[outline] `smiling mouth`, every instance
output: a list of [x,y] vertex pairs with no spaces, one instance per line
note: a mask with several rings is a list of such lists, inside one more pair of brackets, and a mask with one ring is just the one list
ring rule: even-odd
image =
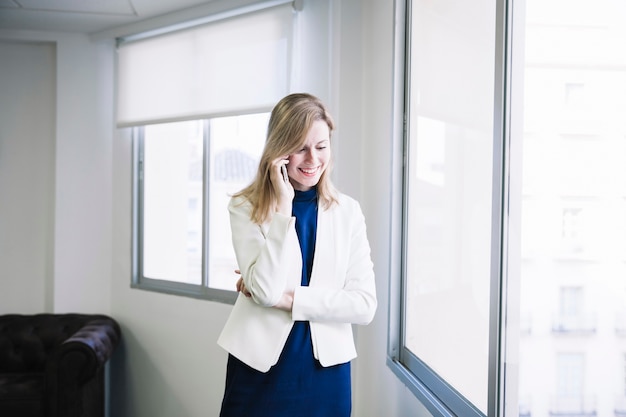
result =
[[299,168],[300,172],[307,176],[313,176],[319,171],[319,167],[314,167],[316,168]]

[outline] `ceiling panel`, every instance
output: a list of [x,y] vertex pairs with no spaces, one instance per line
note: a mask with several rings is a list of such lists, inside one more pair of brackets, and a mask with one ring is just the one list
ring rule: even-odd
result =
[[115,27],[129,24],[171,12],[208,3],[213,0],[0,0],[0,30],[5,29],[32,30],[88,33],[98,32]]

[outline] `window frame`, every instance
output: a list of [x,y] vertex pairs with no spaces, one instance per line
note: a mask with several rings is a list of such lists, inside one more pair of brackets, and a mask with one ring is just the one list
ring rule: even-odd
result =
[[[394,6],[395,22],[394,44],[393,159],[392,186],[390,259],[389,314],[387,365],[435,417],[453,417],[457,415],[483,417],[483,413],[478,410],[450,385],[404,347],[404,293],[406,289],[405,251],[406,239],[405,229],[406,215],[406,179],[408,163],[407,151],[409,110],[410,58],[411,0],[396,1]],[[496,0],[494,90],[492,202],[491,216],[492,221],[489,331],[489,356],[487,417],[504,416],[505,344],[506,303],[507,285],[506,278],[508,206],[510,127],[509,96],[510,65],[512,6],[508,0]]]

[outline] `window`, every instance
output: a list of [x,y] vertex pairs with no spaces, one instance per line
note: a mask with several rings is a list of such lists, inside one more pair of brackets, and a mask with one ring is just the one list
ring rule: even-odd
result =
[[143,260],[141,267],[144,276],[162,280],[169,280],[197,284],[202,283],[202,253],[203,189],[203,159],[204,151],[202,122],[192,121],[158,125],[150,125],[143,128],[139,141],[138,152],[139,185],[143,198],[142,205],[143,232],[141,236]]
[[584,83],[567,82],[564,89],[565,91],[565,105],[568,107],[574,108],[582,106],[584,102]]
[[556,396],[551,407],[552,414],[574,414],[579,415],[584,412],[585,408],[583,397],[584,387],[584,358],[582,354],[574,353],[559,353],[556,359],[557,375]]
[[444,406],[428,401],[432,412],[446,415],[481,416],[488,413],[490,368],[490,305],[494,259],[499,259],[498,222],[492,215],[493,201],[499,201],[499,185],[493,182],[495,160],[499,159],[498,148],[494,142],[494,61],[496,1],[487,0],[478,2],[433,2],[425,0],[407,1],[407,52],[406,119],[403,215],[402,258],[403,271],[402,322],[393,359],[413,376],[416,394],[424,400],[434,395]]
[[553,328],[554,332],[572,332],[576,333],[595,332],[595,319],[592,314],[585,311],[584,304],[584,288],[576,286],[565,286],[560,288],[559,301],[559,310]]
[[397,14],[406,16],[406,27],[399,27],[406,43],[400,46],[404,71],[398,78],[404,96],[397,105],[401,110],[402,150],[396,154],[402,168],[400,194],[397,203],[394,243],[400,248],[391,294],[389,365],[435,416],[475,416],[506,417],[550,415],[614,417],[626,415],[626,396],[622,391],[624,351],[624,294],[626,270],[626,177],[622,169],[626,160],[626,56],[613,53],[626,47],[623,25],[617,17],[625,15],[623,1],[607,0],[588,8],[588,2],[552,0],[474,2],[410,0],[398,6]]
[[225,290],[212,292],[215,297],[230,300],[234,296],[223,291],[233,291],[237,276],[234,272],[237,266],[230,240],[229,221],[227,207],[229,195],[241,189],[254,178],[264,143],[269,113],[255,114],[149,125],[135,128],[135,159],[138,209],[136,227],[138,257],[136,266],[139,284],[149,288],[199,295],[205,294],[206,289]]
[[560,307],[559,312],[561,317],[573,319],[580,317],[582,315],[583,295],[583,288],[567,286],[560,289]]
[[564,245],[566,249],[575,253],[582,251],[581,226],[582,208],[578,207],[567,207],[562,209],[562,237]]
[[291,90],[295,81],[293,68],[294,28],[297,14],[291,1],[259,1],[248,6],[151,32],[129,36],[118,41],[118,127],[131,129],[133,140],[133,287],[231,303],[236,299],[235,285],[237,265],[232,247],[227,206],[231,194],[245,187],[254,178],[265,140],[270,111],[274,104]]

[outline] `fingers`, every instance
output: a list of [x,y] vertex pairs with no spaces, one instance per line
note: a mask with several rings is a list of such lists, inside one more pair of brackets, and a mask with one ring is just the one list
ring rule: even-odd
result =
[[237,292],[241,292],[242,293],[247,297],[251,297],[251,293],[249,292],[245,286],[243,279],[244,278],[239,278],[236,284],[236,286]]
[[287,174],[287,170],[286,166],[289,162],[288,157],[281,157],[276,159],[272,163],[273,170],[272,173],[272,180],[275,181],[282,180],[283,183],[288,183],[289,180]]
[[284,155],[286,156],[282,156],[274,160],[273,163],[276,167],[277,164],[278,166],[288,164],[289,162],[289,155]]
[[[291,216],[292,201],[295,193],[292,185],[286,173],[286,166],[289,162],[288,157],[282,157],[274,160],[271,167],[270,178],[277,199],[276,204],[276,210],[286,216]],[[283,168],[285,171],[283,174]]]

